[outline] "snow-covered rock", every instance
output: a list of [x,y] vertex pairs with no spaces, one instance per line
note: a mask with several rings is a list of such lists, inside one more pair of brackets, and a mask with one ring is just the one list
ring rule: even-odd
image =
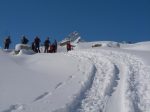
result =
[[67,37],[62,40],[59,44],[62,46],[66,45],[69,40],[72,44],[76,45],[76,43],[79,43],[81,39],[81,37],[79,33],[75,31],[71,33],[67,36]]
[[30,45],[26,44],[16,44],[14,53],[12,54],[17,54],[21,55],[25,54],[29,55],[34,54],[36,53],[32,50]]
[[31,46],[27,44],[16,44],[15,49],[17,51],[21,50],[22,49],[26,49],[27,50],[31,49]]

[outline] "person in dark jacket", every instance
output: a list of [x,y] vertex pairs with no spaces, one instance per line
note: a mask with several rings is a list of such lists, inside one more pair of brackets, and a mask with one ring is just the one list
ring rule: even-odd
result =
[[44,44],[45,50],[44,48],[44,53],[48,53],[48,50],[50,42],[49,37],[45,40]]
[[40,53],[40,49],[39,46],[40,48],[40,43],[41,41],[39,37],[37,35],[34,40],[35,47],[35,51],[38,53]]
[[4,49],[9,49],[9,45],[11,44],[11,40],[9,35],[4,41]]
[[24,36],[23,36],[21,40],[22,45],[23,44],[27,44],[29,40]]

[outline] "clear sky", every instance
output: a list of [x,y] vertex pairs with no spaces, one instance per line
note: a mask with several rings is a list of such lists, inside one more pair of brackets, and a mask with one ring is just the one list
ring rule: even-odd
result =
[[82,38],[87,41],[113,40],[114,41],[135,41],[133,42],[141,41],[145,41],[150,40],[150,0],[0,0],[0,38],[1,44],[5,36],[11,35],[13,43],[20,42],[21,35],[27,35],[31,43],[36,35],[40,36],[42,42],[48,36],[52,38],[56,38],[58,41],[62,39],[70,33],[70,32],[77,31],[80,33]]

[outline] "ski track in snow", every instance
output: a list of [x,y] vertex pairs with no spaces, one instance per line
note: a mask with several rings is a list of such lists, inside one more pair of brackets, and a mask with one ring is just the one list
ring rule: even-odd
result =
[[[87,80],[84,84],[82,88],[79,92],[70,104],[66,104],[67,106],[63,109],[59,109],[52,111],[55,112],[110,112],[110,110],[106,107],[110,105],[110,102],[111,98],[115,98],[116,92],[120,92],[121,93],[118,97],[119,105],[116,110],[119,110],[115,112],[150,112],[150,95],[149,97],[150,91],[150,84],[149,86],[150,78],[150,67],[146,66],[141,60],[132,55],[126,53],[122,53],[115,51],[105,50],[100,50],[100,53],[96,50],[83,50],[79,51],[72,51],[65,55],[72,56],[79,59],[79,61],[86,60],[92,64],[92,68],[89,74],[91,74],[90,75]],[[59,82],[55,87],[53,91],[48,91],[38,96],[34,99],[32,103],[35,103],[40,100],[44,99],[48,96],[54,94],[55,91],[63,86],[73,79],[76,75],[72,74],[63,82]],[[25,105],[19,104],[12,105],[7,109],[1,112],[22,112],[26,106],[30,105],[31,103]],[[86,71],[82,71],[82,69],[79,64],[78,69],[78,70],[83,72],[84,75]],[[115,100],[113,103],[115,104]]]
[[[90,53],[91,54],[84,52],[81,53],[80,53],[75,54],[80,56],[78,57],[81,57],[86,58],[92,62],[95,67],[96,71],[93,75],[94,75],[94,76],[93,80],[91,84],[91,88],[87,89],[85,93],[84,92],[84,96],[83,99],[79,99],[83,101],[82,102],[81,101],[78,108],[71,109],[73,110],[73,112],[79,111],[79,112],[81,111],[86,112],[84,111],[94,112],[98,112],[103,110],[104,108],[104,106],[106,102],[105,100],[107,99],[103,96],[106,94],[111,94],[111,89],[108,89],[108,92],[106,87],[105,89],[104,86],[100,85],[102,83],[106,83],[106,85],[109,85],[107,84],[109,81],[106,80],[106,82],[105,81],[103,78],[107,77],[110,73],[110,79],[112,75],[113,77],[113,74],[111,73],[117,72],[112,68],[114,68],[113,64],[109,61],[103,58],[104,59],[99,58],[99,56],[97,56],[93,53],[94,54]],[[105,93],[100,92],[103,91],[101,90],[106,91]],[[90,97],[90,93],[91,91],[91,95]],[[89,93],[89,97],[88,95]]]
[[[145,66],[141,60],[132,55],[130,55],[126,53],[122,53],[115,51],[105,51],[101,50],[98,54],[98,52],[93,50],[89,52],[90,51],[76,51],[70,52],[70,55],[80,58],[84,58],[88,59],[92,63],[96,70],[94,74],[93,75],[93,80],[90,86],[90,88],[86,88],[85,93],[81,92],[79,96],[83,96],[78,98],[80,98],[80,102],[77,98],[78,104],[74,104],[70,105],[72,109],[68,112],[109,112],[106,108],[107,104],[108,103],[110,98],[113,97],[113,92],[117,91],[117,89],[122,89],[118,92],[121,92],[121,96],[118,96],[118,99],[120,99],[119,106],[117,107],[118,112],[122,111],[123,112],[149,112],[150,102],[150,97],[147,95],[150,94],[150,89],[148,85],[150,81],[150,77],[148,73],[149,73],[150,69],[146,66]],[[122,72],[122,68],[124,69]]]

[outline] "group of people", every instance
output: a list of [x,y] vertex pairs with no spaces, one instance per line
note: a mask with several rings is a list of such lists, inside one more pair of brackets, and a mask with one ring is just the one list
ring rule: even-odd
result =
[[57,41],[55,39],[54,42],[51,44],[48,36],[47,38],[44,42],[45,50],[44,48],[44,53],[53,53],[57,52]]
[[[49,39],[49,38],[48,36],[44,42],[44,53],[53,53],[57,52],[57,42],[55,39],[54,43],[51,44],[51,43]],[[40,53],[40,43],[41,41],[39,37],[37,35],[34,40],[34,42],[32,42],[32,50],[37,53]]]
[[[49,37],[48,36],[44,42],[44,53],[53,53],[57,52],[57,42],[55,39],[53,43],[50,42]],[[34,52],[38,53],[42,52],[40,50],[40,43],[41,41],[39,37],[37,35],[32,43],[32,46],[31,47]],[[9,45],[11,44],[11,39],[9,35],[6,39],[5,37],[4,44],[4,49],[9,49]],[[29,40],[25,37],[27,36],[23,36],[21,39],[21,44],[28,44]]]
[[[44,42],[44,53],[56,53],[57,51],[57,42],[55,39],[53,43],[51,43],[49,38],[48,36]],[[40,50],[40,43],[41,41],[39,37],[37,35],[32,43],[32,46],[31,47],[34,52],[38,53],[42,52]],[[11,40],[9,35],[6,39],[5,37],[4,44],[4,49],[9,49],[9,45],[11,44]],[[73,49],[74,46],[71,45],[70,41],[68,41],[66,46],[67,50],[67,52]],[[28,44],[29,40],[25,37],[27,36],[23,36],[21,40],[21,44]]]

